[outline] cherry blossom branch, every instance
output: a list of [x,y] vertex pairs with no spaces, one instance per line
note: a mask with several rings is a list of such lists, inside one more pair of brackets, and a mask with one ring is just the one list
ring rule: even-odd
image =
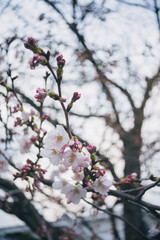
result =
[[[131,195],[126,193],[124,189],[124,192],[122,189],[121,191],[117,190],[112,190],[110,189],[108,193],[108,195],[114,196],[118,198],[120,198],[125,201],[130,201],[131,203],[135,203],[134,202],[138,204],[138,205],[143,207],[143,206],[147,208],[148,209],[150,210],[148,211],[156,210],[160,211],[160,206],[155,205],[142,200],[137,200],[135,196]],[[38,179],[44,184],[48,186],[52,186],[53,185],[53,181],[44,179],[41,180],[40,178]],[[155,186],[155,183],[149,185],[144,187],[140,188],[140,190],[148,188],[146,191],[148,191],[150,189],[158,185],[159,181],[158,183],[157,181]],[[94,192],[94,190],[88,189],[89,192]]]
[[156,182],[150,185],[145,187],[136,197],[136,200],[139,201],[146,192],[147,191],[152,188],[156,186],[158,186],[159,182],[160,184],[160,180],[159,178]]
[[[62,107],[65,117],[66,121],[66,129],[70,138],[72,138],[72,135],[71,135],[69,123],[68,112],[67,112],[63,102],[60,101],[60,103]],[[49,62],[46,64],[49,69],[51,72],[53,76],[56,81],[58,88],[58,93],[60,98],[62,97],[61,88],[61,81],[58,81],[58,79],[55,74],[52,68],[49,63]]]
[[137,202],[142,205],[146,207],[150,210],[160,210],[160,206],[155,205],[142,200],[137,201],[136,197],[129,194],[126,194],[125,192],[117,190],[110,190],[108,194],[119,198],[119,197],[123,199],[124,200],[131,200],[129,201]]
[[[70,131],[69,120],[68,113],[65,107],[63,102],[60,102],[61,105],[64,113],[65,114],[66,124],[66,129],[71,140],[72,136]],[[58,83],[58,88],[59,96],[61,97],[62,96],[61,91],[61,85],[62,84]]]
[[[113,164],[109,161],[109,159],[98,151],[97,150],[96,154],[101,160],[102,164],[104,162],[108,164],[108,168],[111,172],[111,174],[112,174],[115,181],[119,181],[119,179],[116,173],[115,173]],[[33,107],[39,112],[40,111],[40,107],[36,104],[29,98],[23,93],[21,92],[17,89],[15,90],[17,91],[19,95],[20,94],[23,99]],[[47,121],[48,121],[54,125],[55,126],[60,123],[55,120],[54,120],[49,117],[48,117]],[[84,139],[83,139],[79,136],[77,136],[78,138],[81,142],[85,142],[88,146],[90,144]],[[72,134],[73,136],[76,135],[73,131]]]

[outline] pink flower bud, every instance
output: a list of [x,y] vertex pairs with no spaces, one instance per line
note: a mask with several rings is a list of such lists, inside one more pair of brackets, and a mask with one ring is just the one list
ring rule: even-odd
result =
[[36,69],[34,68],[40,64],[43,65],[46,65],[47,61],[47,59],[43,56],[41,56],[37,54],[36,54],[33,56],[34,57],[29,60],[30,68],[32,69]]
[[56,58],[57,62],[58,62],[62,60],[63,59],[63,55],[60,55]]
[[37,100],[37,102],[38,102],[42,103],[46,97],[47,95],[47,93],[45,89],[37,88],[36,93],[38,93],[38,94],[34,96]]
[[103,176],[105,175],[105,169],[98,169],[98,171],[102,177]]
[[35,143],[37,140],[38,139],[34,136],[33,135],[30,139],[31,143]]
[[61,102],[66,102],[66,98],[60,97],[59,100]]
[[87,149],[89,152],[91,154],[95,152],[96,152],[96,147],[94,146],[89,145],[88,144]]
[[43,114],[42,117],[42,119],[48,119],[48,115],[47,114]]
[[131,179],[130,178],[126,178],[128,179],[125,179],[125,183],[130,184],[131,183]]
[[65,62],[65,59],[63,59],[63,55],[60,55],[56,58],[58,67],[59,67],[63,68],[65,64],[66,60]]
[[37,46],[38,45],[36,40],[34,38],[30,37],[29,38],[28,36],[27,41],[24,42],[24,45],[27,49],[30,45]]
[[78,101],[76,100],[80,99],[81,95],[80,93],[76,92],[73,93],[72,102]]

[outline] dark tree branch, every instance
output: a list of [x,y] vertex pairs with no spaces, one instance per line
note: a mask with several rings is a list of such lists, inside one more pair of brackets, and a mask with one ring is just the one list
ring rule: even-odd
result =
[[54,232],[55,239],[57,239],[61,232],[61,230],[57,228],[53,228],[53,226],[48,222],[40,215],[36,209],[32,204],[30,200],[27,199],[22,191],[16,187],[16,185],[8,180],[1,178],[0,179],[0,188],[9,193],[13,191],[14,191],[14,194],[12,194],[12,197],[14,201],[11,205],[11,210],[9,213],[16,215],[16,216],[27,224],[32,230],[35,233],[39,231],[39,229],[42,230],[41,227],[41,225],[45,226],[47,230],[44,237],[40,237],[45,240],[50,240],[52,239],[49,233],[49,230],[53,230]]
[[146,238],[144,239],[153,239],[149,237],[148,237],[142,232],[138,229],[130,222],[126,219],[118,215],[117,215],[114,213],[108,210],[104,209],[103,209],[92,203],[84,199],[83,200],[93,207],[100,211],[101,211],[111,216],[119,219],[125,223],[129,226],[136,232],[142,236]]
[[117,0],[117,2],[125,4],[129,6],[132,6],[144,8],[144,9],[153,11],[153,9],[151,8],[152,7],[147,4],[145,5],[138,3],[131,2],[123,0]]

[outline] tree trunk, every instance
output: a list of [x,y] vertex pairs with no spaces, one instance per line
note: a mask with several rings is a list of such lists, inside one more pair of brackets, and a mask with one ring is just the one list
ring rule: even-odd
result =
[[[125,175],[126,176],[132,173],[137,173],[137,177],[140,178],[140,160],[139,160],[142,142],[141,136],[140,135],[140,131],[138,132],[135,128],[128,132],[124,134],[122,139],[124,144],[124,152],[123,152],[125,163],[124,173]],[[133,224],[138,229],[142,232],[145,233],[144,223],[143,220],[142,213],[141,209],[136,206],[135,206],[130,203],[125,202],[124,207],[124,217]],[[126,223],[125,228],[125,240],[140,240],[145,239],[138,233],[129,226]]]

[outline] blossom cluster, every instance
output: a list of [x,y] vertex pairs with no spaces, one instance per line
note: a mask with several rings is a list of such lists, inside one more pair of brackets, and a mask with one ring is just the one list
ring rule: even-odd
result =
[[120,181],[121,182],[117,183],[116,188],[119,190],[123,190],[135,188],[142,186],[141,183],[142,182],[137,179],[137,175],[136,173],[132,173],[128,175],[124,178],[120,179]]
[[112,185],[112,182],[106,178],[105,171],[104,169],[101,169],[97,166],[95,166],[94,156],[95,152],[94,153],[95,147],[87,146],[89,150],[88,152],[86,148],[84,149],[85,144],[83,144],[75,137],[70,139],[67,132],[61,125],[57,125],[55,130],[48,133],[44,142],[44,147],[41,151],[41,155],[50,159],[51,163],[56,166],[58,166],[62,169],[63,167],[63,172],[70,170],[72,171],[73,175],[72,177],[73,183],[69,183],[67,179],[60,178],[53,183],[53,189],[60,189],[62,193],[67,197],[67,203],[71,203],[78,204],[82,198],[86,198],[87,190],[90,189],[105,196],[107,196],[109,189]]
[[[81,96],[81,94],[77,92],[74,92],[70,102],[66,108],[64,104],[67,100],[61,96],[61,82],[63,74],[63,68],[66,62],[62,55],[60,55],[56,58],[57,64],[57,69],[55,75],[50,65],[49,60],[50,54],[49,52],[45,53],[38,45],[37,41],[31,37],[23,44],[26,48],[31,50],[34,54],[33,58],[29,62],[31,69],[33,69],[40,64],[45,65],[48,67],[54,78],[57,83],[58,89],[58,94],[50,90],[42,89],[38,88],[35,97],[37,102],[41,103],[41,108],[47,95],[52,99],[60,101],[63,110],[65,114],[66,122],[66,129],[58,124],[56,129],[48,133],[45,139],[43,147],[40,143],[38,147],[40,155],[43,157],[49,158],[52,164],[59,167],[59,171],[64,173],[68,171],[73,173],[71,182],[66,179],[60,178],[56,181],[54,181],[53,186],[54,189],[60,189],[63,194],[65,194],[68,203],[78,204],[82,198],[86,198],[87,191],[91,191],[100,195],[107,196],[109,189],[113,183],[107,179],[105,174],[105,170],[100,168],[96,159],[95,154],[96,150],[95,146],[90,145],[86,147],[76,137],[72,137],[69,128],[68,113],[71,109],[73,105]],[[34,129],[32,122],[28,122],[29,126],[31,126],[32,130]],[[36,144],[36,139],[32,137],[32,142]],[[41,138],[41,142],[43,145],[43,138]]]
[[18,179],[16,178],[22,178],[20,179],[25,180],[29,182],[29,178],[30,176],[33,180],[34,179],[33,183],[26,188],[26,191],[28,191],[32,193],[33,194],[35,192],[36,188],[39,188],[40,182],[38,179],[39,176],[42,179],[44,179],[44,175],[47,171],[46,169],[42,169],[40,164],[35,163],[33,162],[29,159],[27,159],[26,163],[21,170],[12,176],[14,176],[14,180]]
[[47,63],[47,59],[43,50],[39,47],[37,42],[34,38],[30,37],[28,37],[28,38],[24,44],[25,48],[26,48],[32,51],[34,54],[33,59],[32,57],[29,61],[30,67],[31,69],[35,69],[35,66],[36,68],[39,64],[44,65],[48,64]]
[[[29,152],[30,149],[32,144],[38,148],[42,147],[42,143],[43,139],[47,132],[46,130],[42,128],[42,124],[44,121],[44,120],[48,119],[48,115],[44,113],[42,115],[40,120],[41,122],[40,127],[38,127],[37,120],[37,116],[38,116],[36,112],[32,110],[30,110],[30,112],[25,111],[22,109],[18,107],[17,106],[17,111],[13,112],[15,113],[18,111],[22,112],[21,113],[21,116],[16,117],[16,119],[14,122],[14,127],[23,127],[24,134],[23,135],[18,137],[18,140],[20,148],[19,148],[21,153],[23,154]],[[40,88],[39,91],[41,96],[42,94],[44,98],[45,96],[43,95],[43,91],[42,93]],[[29,137],[30,130],[32,130],[32,134],[35,134]],[[42,95],[40,98],[41,99],[42,99]],[[12,108],[15,109],[15,107]]]

